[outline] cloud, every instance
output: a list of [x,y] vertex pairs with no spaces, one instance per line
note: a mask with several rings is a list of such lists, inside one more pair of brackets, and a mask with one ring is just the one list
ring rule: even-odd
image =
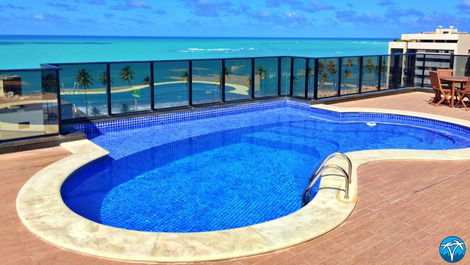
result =
[[35,14],[31,17],[35,20],[44,20],[45,18],[45,16],[41,14]]
[[391,7],[386,11],[385,15],[385,19],[390,22],[393,23],[406,23],[410,21],[415,21],[425,16],[426,15],[422,12],[418,10],[414,9],[405,9],[398,7]]
[[349,10],[347,11],[340,11],[336,12],[336,19],[341,22],[345,23],[362,24],[375,24],[384,23],[385,19],[376,15],[367,12],[361,13],[356,12],[356,11]]
[[456,7],[459,9],[463,10],[465,12],[470,13],[470,0],[462,0],[460,4]]
[[310,0],[306,1],[302,0],[266,0],[265,5],[269,8],[277,8],[283,6],[281,5],[286,5],[288,6],[297,12],[308,12],[312,13],[317,12],[324,10],[331,10],[335,8],[331,5],[320,3],[316,0]]
[[106,4],[106,0],[86,0],[86,4],[87,3],[94,5],[104,5]]
[[112,9],[120,10],[139,9],[151,9],[151,6],[145,2],[137,0],[125,0],[112,7]]
[[123,21],[127,21],[142,25],[156,24],[154,22],[145,18],[132,18],[124,17],[120,19]]
[[77,11],[77,9],[76,7],[71,5],[67,3],[61,2],[48,2],[47,4],[52,7],[63,10],[68,11]]
[[233,6],[232,2],[226,1],[218,2],[210,0],[182,0],[183,4],[185,4],[190,9],[193,14],[197,16],[210,17],[216,17],[220,16],[220,12],[224,12],[228,13],[233,10]]
[[[124,11],[134,9],[140,9],[150,11],[155,14],[162,15],[168,13],[164,10],[154,8],[146,2],[138,0],[124,0],[126,1],[122,1],[116,5],[112,6],[111,9],[116,10]],[[99,0],[94,0],[97,1],[101,1]]]
[[50,13],[38,13],[34,14],[30,17],[19,17],[16,19],[25,20],[30,20],[32,19],[34,21],[48,23],[52,25],[56,24],[57,23],[67,23],[69,22],[69,18],[62,16]]
[[392,6],[396,4],[393,0],[383,0],[377,4],[380,6]]
[[272,10],[253,10],[248,7],[245,7],[245,11],[247,16],[250,20],[254,20],[256,25],[262,24],[266,25],[273,26],[280,28],[293,27],[297,27],[301,26],[305,28],[313,26],[315,20],[307,17],[295,11],[279,12],[272,12]]
[[25,10],[30,8],[28,7],[15,5],[13,4],[0,4],[0,9],[8,9]]

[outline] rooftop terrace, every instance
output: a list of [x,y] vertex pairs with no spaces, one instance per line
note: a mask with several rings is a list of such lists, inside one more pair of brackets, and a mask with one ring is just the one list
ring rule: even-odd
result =
[[[470,218],[469,214],[470,196],[467,188],[470,184],[470,161],[455,161],[451,162],[435,161],[409,161],[382,161],[369,163],[360,167],[358,175],[359,191],[357,206],[350,217],[337,228],[314,240],[280,251],[246,258],[198,264],[232,264],[236,265],[249,264],[376,264],[442,264],[437,247],[445,236],[457,234],[463,238],[470,238]],[[86,256],[62,250],[42,241],[29,232],[21,223],[17,216],[15,206],[16,195],[23,184],[35,173],[45,166],[69,155],[68,151],[60,147],[0,155],[0,189],[2,194],[0,211],[2,238],[0,242],[1,264],[61,264],[126,264]],[[432,95],[428,93],[412,92],[396,95],[392,95],[333,104],[344,107],[369,107],[423,112],[470,120],[469,113],[458,109],[451,109],[446,106],[435,107],[425,103]],[[464,258],[463,264],[469,260]],[[421,251],[411,251],[417,248]],[[452,195],[448,196],[451,189]]]

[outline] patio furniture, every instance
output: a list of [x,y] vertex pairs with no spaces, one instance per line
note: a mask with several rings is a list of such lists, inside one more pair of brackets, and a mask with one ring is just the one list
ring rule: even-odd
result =
[[438,77],[439,81],[445,81],[451,83],[451,107],[454,107],[455,96],[459,96],[461,94],[457,94],[460,90],[458,89],[463,89],[463,84],[467,84],[470,78],[470,77],[466,76],[443,76],[439,78]]
[[439,77],[442,76],[453,76],[454,74],[452,69],[437,69],[436,71]]
[[461,103],[466,111],[468,110],[467,106],[464,101],[466,98],[470,100],[470,79],[469,77],[466,83],[463,88],[464,89],[456,89],[456,91],[458,98],[458,104],[460,104]]
[[[439,77],[446,76],[453,76],[454,74],[454,73],[453,69],[439,69],[435,70],[437,71]],[[451,84],[450,82],[442,81],[441,79],[441,83],[444,84],[445,84],[445,88],[451,88]]]
[[453,96],[452,89],[442,87],[441,81],[439,77],[437,72],[433,71],[430,72],[431,86],[435,94],[434,98],[429,101],[429,103],[434,105],[437,106],[441,104],[441,103],[445,101],[450,105],[452,104],[453,100]]

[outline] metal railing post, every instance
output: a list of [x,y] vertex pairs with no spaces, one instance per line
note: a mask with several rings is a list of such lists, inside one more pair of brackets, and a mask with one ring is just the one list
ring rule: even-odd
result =
[[281,96],[282,94],[281,90],[282,86],[282,57],[278,57],[277,64],[278,67],[277,68],[278,73],[277,77],[277,81],[278,85],[277,90],[278,96]]
[[455,62],[455,55],[456,54],[452,53],[451,54],[449,65],[450,69],[452,69],[454,72],[454,74],[456,70],[455,68],[455,64],[454,66]]
[[423,54],[423,61],[422,68],[423,66],[422,73],[421,87],[424,87],[425,72],[426,66],[426,54]]
[[154,88],[155,90],[154,83],[154,63],[152,62],[150,62],[150,68],[149,85],[150,89],[151,105],[151,110],[154,111],[155,109],[155,93]]
[[251,99],[255,99],[255,58],[252,58],[251,61],[251,76],[250,80],[251,90]]
[[358,94],[361,94],[362,92],[363,73],[363,56],[360,56],[359,59],[359,71],[358,75],[359,73],[358,90]]
[[188,61],[188,105],[191,106],[193,105],[192,94],[192,89],[193,85],[192,80],[193,73],[192,72],[192,60]]
[[319,60],[320,59],[316,58],[314,60],[314,99],[317,100],[318,98],[318,86],[319,68]]
[[[110,65],[108,62],[106,65],[106,87],[107,105],[107,112],[108,116],[110,116],[112,115],[112,111],[111,87],[111,80]],[[88,116],[88,113],[87,114]]]
[[63,133],[62,122],[62,110],[61,99],[61,95],[60,90],[61,92],[60,85],[60,70],[58,69],[55,70],[56,76],[57,95],[57,113],[59,134],[61,134]]
[[289,82],[290,80],[289,84],[290,88],[289,86],[290,91],[289,94],[292,98],[293,94],[293,92],[294,78],[295,78],[294,73],[294,59],[295,58],[291,57],[290,64],[290,77]]
[[221,88],[221,101],[222,103],[226,101],[225,96],[225,79],[226,67],[225,63],[226,63],[224,59],[222,59],[222,68],[220,84]]
[[340,57],[338,59],[338,78],[337,95],[340,96],[341,96],[341,91],[342,75],[342,59],[344,58]]
[[378,70],[378,83],[377,90],[381,90],[382,76],[382,64],[383,60],[382,56],[377,57],[379,58],[378,63],[379,63]]
[[306,64],[305,71],[305,87],[304,96],[307,100],[308,98],[308,94],[309,78],[309,63],[308,59],[304,58],[306,59],[304,59]]

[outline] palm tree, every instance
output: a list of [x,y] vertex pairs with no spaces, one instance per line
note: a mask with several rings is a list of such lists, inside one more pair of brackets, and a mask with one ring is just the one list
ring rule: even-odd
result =
[[182,82],[188,82],[189,78],[189,73],[186,71],[185,71],[181,74],[180,79]]
[[49,92],[54,93],[52,92],[57,92],[57,80],[56,76],[50,73],[46,73],[48,74],[44,74],[41,76],[42,84],[42,88],[45,90],[42,92],[46,93]]
[[[135,73],[132,69],[131,66],[127,65],[127,66],[121,69],[120,72],[120,77],[123,81],[127,81],[130,89],[131,88],[132,88],[131,82],[135,77]],[[135,105],[135,109],[133,110],[137,110],[137,105],[138,107],[137,101],[139,97],[140,99],[140,89],[133,89],[132,92],[132,96],[134,99]]]
[[333,61],[329,61],[327,65],[327,69],[330,74],[330,78],[331,76],[333,80],[332,83],[333,87],[337,86],[335,84],[335,80],[334,76],[335,76],[337,72],[336,63]]
[[352,59],[350,58],[348,58],[345,65],[346,67],[344,74],[345,78],[348,79],[352,78],[352,73],[351,68],[354,67],[354,63]]
[[375,71],[376,71],[376,67],[375,64],[372,59],[368,59],[366,66],[365,65],[366,71],[367,69],[369,73],[371,73]]
[[224,67],[223,73],[225,77],[226,80],[229,80],[232,74],[233,74],[230,69],[229,69],[226,67]]
[[263,67],[259,67],[256,71],[256,75],[259,79],[259,88],[261,91],[262,82],[266,77],[266,71]]
[[144,84],[146,85],[150,85],[151,81],[150,83],[150,77],[148,76],[146,76],[143,81]]
[[101,73],[99,77],[99,81],[101,85],[102,84],[105,88],[107,85],[107,72],[105,71]]
[[319,61],[318,64],[318,71],[322,85],[326,82],[328,81],[328,75],[325,70],[325,66],[323,62]]
[[85,69],[80,69],[78,72],[75,80],[79,88],[85,89],[84,90],[86,105],[86,113],[88,116],[88,107],[89,103],[87,97],[87,90],[92,84],[93,86],[93,79],[90,73]]

